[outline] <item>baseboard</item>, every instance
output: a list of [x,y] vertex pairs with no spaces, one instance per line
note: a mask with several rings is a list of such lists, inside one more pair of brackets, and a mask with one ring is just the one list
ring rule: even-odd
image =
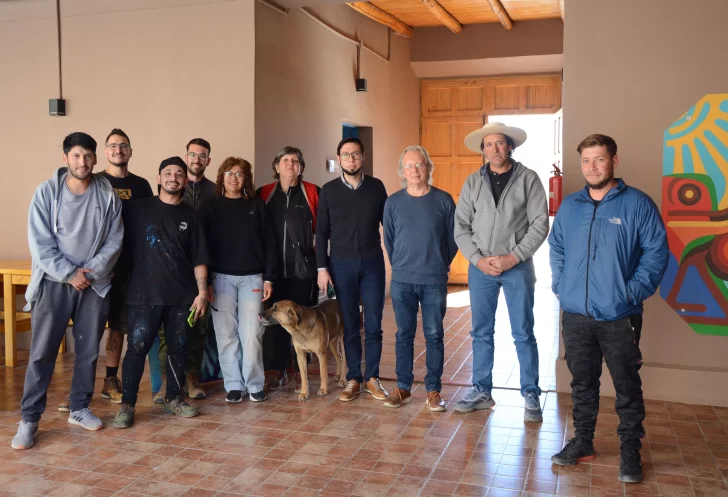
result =
[[[640,372],[643,384],[644,399],[717,406],[728,406],[728,370],[703,370],[677,365],[660,365],[644,364]],[[571,393],[570,383],[572,378],[564,359],[560,358],[556,362],[556,388],[558,392]],[[603,371],[601,379],[601,395],[614,397],[615,393],[611,377],[607,367],[603,363]]]

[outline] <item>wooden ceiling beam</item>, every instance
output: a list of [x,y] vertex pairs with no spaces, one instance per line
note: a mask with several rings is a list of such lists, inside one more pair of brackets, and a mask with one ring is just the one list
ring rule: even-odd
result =
[[463,28],[462,24],[453,16],[436,0],[422,0],[423,4],[427,7],[434,16],[454,33],[460,33]]
[[493,12],[499,19],[499,20],[506,30],[512,30],[513,23],[509,15],[503,6],[500,0],[487,0]]
[[368,1],[356,2],[347,3],[351,8],[377,22],[392,29],[394,33],[407,37],[411,37],[413,33],[413,28],[406,24],[396,17],[374,5]]
[[562,24],[564,21],[564,0],[559,0],[560,18],[561,16]]

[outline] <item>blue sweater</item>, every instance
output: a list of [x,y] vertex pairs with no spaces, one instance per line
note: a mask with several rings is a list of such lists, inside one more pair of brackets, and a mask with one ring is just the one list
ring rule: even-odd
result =
[[422,197],[412,197],[404,188],[388,198],[385,205],[383,222],[385,246],[392,266],[392,279],[399,282],[415,284],[447,284],[449,267],[457,252],[458,248],[454,239],[454,222],[455,204],[451,195],[432,186],[430,192]]
[[586,188],[566,197],[555,218],[549,240],[553,291],[559,298],[563,311],[589,316],[601,321],[612,321],[642,312],[642,302],[655,293],[667,266],[668,258],[668,247],[665,228],[656,205],[645,193],[627,186],[620,178],[616,187],[611,189],[598,205],[593,202]]

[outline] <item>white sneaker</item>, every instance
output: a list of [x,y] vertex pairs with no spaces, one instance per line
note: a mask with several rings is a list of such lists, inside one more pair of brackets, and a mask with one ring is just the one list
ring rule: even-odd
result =
[[97,431],[103,429],[103,424],[101,420],[93,414],[89,408],[85,408],[80,410],[71,412],[68,419],[68,424],[76,425],[90,431]]
[[534,392],[530,391],[525,394],[525,404],[524,421],[529,422],[542,422],[543,420],[541,408],[539,398]]
[[475,387],[472,387],[468,392],[463,400],[461,400],[455,403],[454,408],[456,411],[466,413],[476,410],[487,409],[494,407],[496,404],[489,393],[482,392]]
[[36,422],[32,422],[20,421],[18,430],[11,443],[11,448],[19,450],[31,448],[34,444],[34,440],[39,434],[38,428],[40,423]]

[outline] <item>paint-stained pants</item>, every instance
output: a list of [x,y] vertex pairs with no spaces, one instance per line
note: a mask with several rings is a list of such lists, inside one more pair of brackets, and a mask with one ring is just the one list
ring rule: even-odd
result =
[[129,305],[129,331],[127,337],[127,351],[123,362],[122,379],[122,403],[131,405],[135,405],[139,388],[140,381],[144,371],[145,359],[153,345],[159,329],[164,325],[168,353],[166,358],[167,374],[166,399],[171,400],[179,396],[184,387],[186,358],[187,318],[189,314],[189,305],[179,306],[155,306]]

